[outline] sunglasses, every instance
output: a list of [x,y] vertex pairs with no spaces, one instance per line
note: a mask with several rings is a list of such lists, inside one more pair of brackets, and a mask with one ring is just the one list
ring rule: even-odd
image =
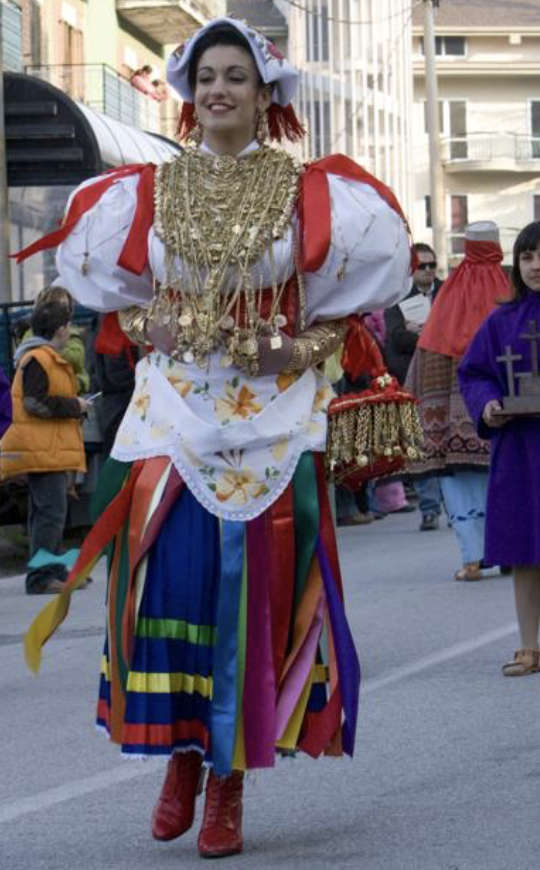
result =
[[417,267],[418,270],[435,270],[437,266],[437,262],[435,261],[429,261],[431,262],[427,262],[419,263]]

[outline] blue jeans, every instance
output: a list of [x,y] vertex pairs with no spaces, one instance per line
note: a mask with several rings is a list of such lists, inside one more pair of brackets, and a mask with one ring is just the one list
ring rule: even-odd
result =
[[441,513],[442,496],[438,477],[436,474],[414,480],[414,487],[419,500],[419,508],[423,516],[429,513],[439,516]]

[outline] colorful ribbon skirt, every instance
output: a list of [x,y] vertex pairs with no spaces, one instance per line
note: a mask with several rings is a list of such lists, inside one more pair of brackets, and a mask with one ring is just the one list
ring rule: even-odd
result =
[[338,561],[321,454],[303,454],[291,484],[266,513],[246,523],[222,521],[199,505],[166,456],[128,464],[108,460],[98,495],[100,516],[84,544],[65,591],[38,616],[26,638],[26,654],[31,668],[39,665],[40,648],[66,614],[71,590],[81,583],[103,550],[108,554],[107,634],[101,669],[97,721],[125,753],[135,755],[165,754],[194,748],[223,776],[232,770],[273,766],[277,752],[304,751],[311,755],[353,753],[361,672],[344,610]]

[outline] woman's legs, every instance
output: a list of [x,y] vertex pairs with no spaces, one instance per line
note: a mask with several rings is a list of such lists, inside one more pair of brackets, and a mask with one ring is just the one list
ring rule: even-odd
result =
[[522,647],[515,652],[514,660],[506,663],[502,668],[504,676],[522,676],[538,672],[540,668],[540,653],[538,649],[538,637],[540,621],[540,565],[516,566],[514,570],[514,587],[516,610]]
[[516,610],[519,626],[522,647],[526,649],[538,649],[538,636],[540,620],[540,566],[534,565],[532,566],[516,566],[514,570],[514,587]]
[[457,538],[461,551],[463,566],[476,566],[479,580],[480,576],[478,565],[483,556],[484,548],[485,513],[487,494],[487,471],[459,471],[450,476],[441,476],[440,484],[449,518]]

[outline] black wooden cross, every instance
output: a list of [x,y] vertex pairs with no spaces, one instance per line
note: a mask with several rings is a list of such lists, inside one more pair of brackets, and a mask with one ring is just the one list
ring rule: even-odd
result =
[[522,359],[522,355],[516,354],[512,354],[512,348],[508,344],[505,348],[505,354],[501,356],[496,357],[496,361],[505,363],[507,376],[508,388],[508,395],[511,397],[515,397],[514,362]]

